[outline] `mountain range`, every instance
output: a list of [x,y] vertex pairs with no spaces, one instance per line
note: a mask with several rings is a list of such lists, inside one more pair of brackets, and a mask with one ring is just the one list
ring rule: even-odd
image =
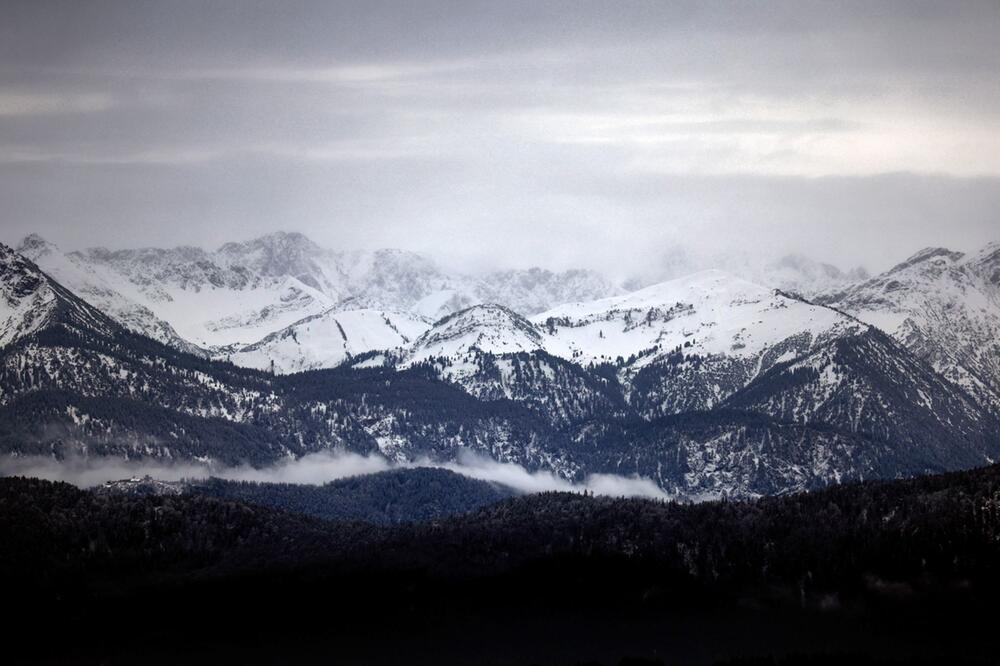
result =
[[[428,257],[413,252],[390,250],[340,252],[324,249],[299,233],[279,232],[241,243],[228,243],[213,251],[190,247],[114,250],[95,248],[65,253],[38,235],[29,235],[15,249],[83,299],[131,330],[191,353],[226,359],[244,366],[286,372],[335,366],[363,352],[397,346],[411,341],[440,318],[479,304],[500,304],[522,315],[531,317],[568,303],[585,302],[625,294],[642,281],[638,277],[620,285],[591,270],[551,271],[539,268],[496,271],[474,276],[444,270]],[[834,267],[799,256],[788,256],[757,269],[743,260],[736,274],[797,294],[816,294],[849,284],[849,275]],[[851,276],[865,274],[858,268]]]
[[301,320],[321,314],[369,309],[407,312],[415,319],[427,323],[477,303],[498,302],[530,315],[566,301],[586,300],[617,292],[611,283],[593,271],[573,270],[557,273],[540,269],[498,271],[475,277],[442,270],[428,257],[400,250],[338,252],[322,248],[301,234],[280,232],[242,243],[228,243],[213,252],[191,247],[108,250],[101,247],[66,253],[37,235],[27,236],[15,249],[97,308],[107,311],[130,329],[175,346],[179,339],[206,350],[229,350],[252,344]]
[[36,235],[0,252],[0,451],[13,455],[146,457],[259,466],[317,451],[343,450],[397,460],[454,459],[468,448],[501,461],[575,480],[594,473],[648,477],[673,497],[693,498],[784,493],[852,479],[901,477],[980,465],[1000,457],[1000,245],[969,255],[938,249],[923,251],[877,277],[822,270],[831,279],[817,282],[814,263],[789,259],[782,268],[801,275],[809,290],[760,285],[718,270],[703,271],[630,291],[590,271],[504,271],[471,277],[446,272],[423,256],[399,251],[341,252],[326,251],[299,234],[276,234],[209,252],[194,248],[62,252]]

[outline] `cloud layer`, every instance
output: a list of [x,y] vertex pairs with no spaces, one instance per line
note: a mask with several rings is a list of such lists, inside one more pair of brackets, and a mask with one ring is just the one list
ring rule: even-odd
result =
[[741,248],[748,241],[769,252],[803,251],[834,263],[880,268],[929,243],[969,248],[994,236],[1000,187],[1000,6],[995,2],[674,2],[452,1],[406,2],[297,0],[271,6],[234,0],[210,3],[44,3],[14,0],[5,4],[0,27],[0,199],[4,200],[3,240],[38,231],[69,249],[96,243],[121,246],[219,243],[279,229],[303,231],[330,247],[402,246],[480,265],[580,265],[612,270],[626,260],[658,261],[657,253],[704,239]]
[[530,471],[516,464],[499,462],[465,451],[453,462],[438,462],[423,460],[407,464],[395,464],[377,455],[363,456],[351,453],[317,453],[258,469],[247,466],[219,468],[195,463],[171,463],[158,460],[126,460],[114,458],[72,458],[60,461],[51,458],[36,456],[18,457],[0,456],[0,476],[25,476],[66,482],[85,489],[110,481],[146,476],[165,481],[214,477],[233,480],[317,485],[344,478],[403,468],[438,467],[475,479],[502,484],[523,493],[554,491],[577,492],[587,491],[600,495],[656,498],[667,499],[667,495],[650,479],[601,474],[590,475],[581,483],[574,483],[546,471]]

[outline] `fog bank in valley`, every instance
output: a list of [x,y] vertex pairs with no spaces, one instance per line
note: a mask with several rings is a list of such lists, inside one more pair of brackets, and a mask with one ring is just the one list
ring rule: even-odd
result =
[[110,481],[147,476],[164,481],[196,480],[214,477],[225,479],[268,483],[321,484],[344,478],[398,469],[421,467],[443,468],[471,478],[501,484],[522,493],[535,493],[548,491],[591,492],[598,495],[640,497],[667,499],[667,495],[651,479],[605,474],[591,474],[578,483],[544,470],[531,471],[521,465],[496,461],[470,451],[462,451],[455,461],[440,462],[426,459],[405,463],[396,463],[377,455],[364,456],[347,452],[322,452],[280,462],[262,469],[246,466],[224,467],[193,462],[173,462],[151,459],[128,460],[119,458],[91,457],[72,457],[61,460],[40,456],[0,456],[0,476],[25,476],[66,482],[86,489]]

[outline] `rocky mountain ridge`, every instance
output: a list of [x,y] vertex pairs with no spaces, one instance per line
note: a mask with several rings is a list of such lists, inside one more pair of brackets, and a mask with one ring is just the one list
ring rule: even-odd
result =
[[994,410],[1000,409],[1000,266],[1000,244],[994,243],[968,255],[943,248],[926,248],[884,273],[845,289],[822,294],[816,301],[842,310],[884,331],[948,379],[970,393],[983,405]]
[[[242,242],[230,242],[213,251],[190,247],[113,250],[93,248],[65,254],[35,234],[24,239],[17,249],[80,296],[130,329],[186,351],[261,367],[260,351],[271,341],[301,334],[299,323],[333,311],[372,310],[403,315],[405,319],[433,321],[475,305],[494,303],[530,317],[564,304],[587,301],[624,294],[628,290],[591,270],[570,270],[555,272],[539,268],[494,271],[472,276],[442,269],[426,256],[401,250],[339,251],[324,249],[301,234],[280,232]],[[768,269],[762,283],[801,293],[816,291],[818,284],[839,285],[845,276],[839,269],[801,257],[787,257]],[[348,355],[316,355],[312,350],[327,338],[296,350],[287,344],[273,354],[283,358],[275,365],[278,372],[318,368],[348,359]],[[347,342],[352,358],[365,347],[358,339]],[[391,333],[384,331],[374,338],[383,341]]]
[[[594,473],[646,477],[674,496],[692,498],[783,493],[851,479],[904,476],[984,464],[1000,455],[998,419],[974,394],[952,381],[899,339],[884,334],[843,309],[823,306],[713,270],[619,296],[563,305],[528,319],[501,305],[475,305],[433,323],[414,319],[412,331],[391,311],[334,307],[273,342],[296,342],[314,326],[337,343],[316,347],[349,360],[332,369],[284,375],[184,353],[120,325],[9,248],[3,248],[0,286],[5,297],[4,343],[0,350],[0,450],[13,455],[149,457],[232,465],[262,465],[319,451],[347,451],[399,461],[451,460],[470,449],[495,460],[576,480]],[[955,257],[935,252],[898,269],[897,274],[930,264],[933,275],[952,275]],[[364,351],[345,342],[394,330],[392,351]],[[978,293],[991,289],[990,252],[972,260]]]

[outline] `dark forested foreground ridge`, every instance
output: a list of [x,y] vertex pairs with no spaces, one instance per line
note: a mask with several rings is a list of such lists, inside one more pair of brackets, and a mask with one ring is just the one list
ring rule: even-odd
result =
[[[73,659],[98,663],[292,663],[617,663],[625,655],[691,665],[773,654],[782,663],[853,663],[862,654],[878,659],[967,657],[975,663],[994,663],[999,645],[993,625],[1000,583],[1000,466],[898,482],[850,484],[810,494],[751,501],[688,505],[554,493],[508,499],[468,514],[431,522],[383,526],[329,521],[198,494],[141,496],[83,491],[68,485],[21,478],[0,479],[0,578],[8,607],[16,610],[8,647],[18,661],[42,655],[59,664]],[[827,655],[827,662],[812,656],[788,660],[788,654]]]

